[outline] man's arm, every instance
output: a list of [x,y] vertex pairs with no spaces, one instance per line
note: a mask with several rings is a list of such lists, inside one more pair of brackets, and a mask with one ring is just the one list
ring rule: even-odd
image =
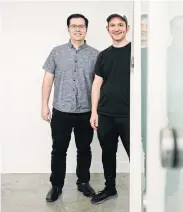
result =
[[50,96],[53,83],[54,79],[54,74],[48,73],[50,72],[45,71],[45,72],[42,85],[42,115],[41,113],[43,120],[50,122],[51,118],[51,115],[49,107],[49,100]]
[[98,117],[97,110],[98,104],[100,97],[100,89],[103,83],[103,78],[97,75],[95,75],[95,77],[92,87],[92,113],[90,121],[92,128],[96,130],[98,126]]

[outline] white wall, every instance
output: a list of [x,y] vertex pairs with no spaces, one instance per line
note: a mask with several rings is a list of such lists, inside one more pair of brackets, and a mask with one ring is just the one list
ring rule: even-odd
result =
[[[45,2],[41,3],[5,3],[0,4],[0,8],[2,24],[2,30],[0,54],[1,61],[0,65],[1,77],[1,113],[2,111],[0,127],[2,136],[1,140],[3,145],[2,152],[2,173],[45,173],[50,172],[50,166],[51,136],[49,124],[41,120],[41,85],[44,72],[42,66],[52,47],[67,42],[69,38],[67,31],[66,20],[69,15],[73,13],[83,13],[89,20],[89,28],[87,38],[88,44],[100,50],[102,50],[112,44],[111,40],[106,30],[106,17],[113,13],[125,14],[129,20],[130,25],[132,22],[133,14],[132,8],[133,6],[131,2],[61,2],[54,3]],[[91,172],[103,172],[101,158],[101,151],[96,134],[92,146],[93,158]],[[120,141],[117,157],[117,172],[129,172],[129,165],[126,153]],[[67,173],[74,173],[76,165],[76,151],[74,139],[72,136],[67,158]],[[128,39],[131,40],[132,34],[130,30]]]

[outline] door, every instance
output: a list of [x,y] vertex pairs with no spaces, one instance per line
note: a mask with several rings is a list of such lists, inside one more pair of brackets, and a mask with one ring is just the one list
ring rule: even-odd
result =
[[183,2],[148,2],[148,57],[147,96],[147,116],[146,165],[146,194],[144,197],[144,207],[147,212],[183,212],[183,162],[182,164],[183,158]]

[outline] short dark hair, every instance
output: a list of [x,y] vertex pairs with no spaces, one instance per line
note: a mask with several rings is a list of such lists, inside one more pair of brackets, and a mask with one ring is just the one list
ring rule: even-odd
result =
[[84,15],[80,14],[74,14],[70,15],[67,19],[67,25],[69,28],[70,22],[70,20],[73,18],[83,18],[85,22],[86,28],[88,28],[88,25],[89,21],[88,20]]
[[120,15],[115,13],[116,14],[112,14],[109,16],[107,16],[109,17],[105,20],[109,23],[111,19],[117,17],[124,21],[125,21],[127,27],[128,23],[128,21],[126,16],[125,15],[123,16]]

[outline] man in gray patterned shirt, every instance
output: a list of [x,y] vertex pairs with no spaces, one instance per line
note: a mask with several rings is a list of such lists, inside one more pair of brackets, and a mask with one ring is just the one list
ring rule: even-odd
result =
[[[83,193],[86,196],[93,196],[95,193],[89,183],[90,179],[91,151],[90,145],[93,139],[93,130],[89,122],[91,114],[91,91],[94,74],[94,68],[99,51],[88,45],[85,40],[88,27],[88,19],[80,14],[74,14],[69,16],[67,20],[68,31],[70,36],[70,39],[68,43],[53,48],[45,62],[43,68],[45,71],[42,88],[42,116],[43,120],[50,122],[51,127],[53,146],[52,144],[51,163],[51,173],[50,180],[52,187],[49,191],[46,197],[46,202],[52,202],[58,199],[59,196],[62,192],[62,188],[64,184],[66,169],[66,157],[67,151],[71,137],[72,129],[74,133],[77,150],[77,164],[76,173],[78,179],[76,183],[79,191]],[[51,117],[49,106],[49,100],[53,82],[54,84],[54,95],[52,115]]]

